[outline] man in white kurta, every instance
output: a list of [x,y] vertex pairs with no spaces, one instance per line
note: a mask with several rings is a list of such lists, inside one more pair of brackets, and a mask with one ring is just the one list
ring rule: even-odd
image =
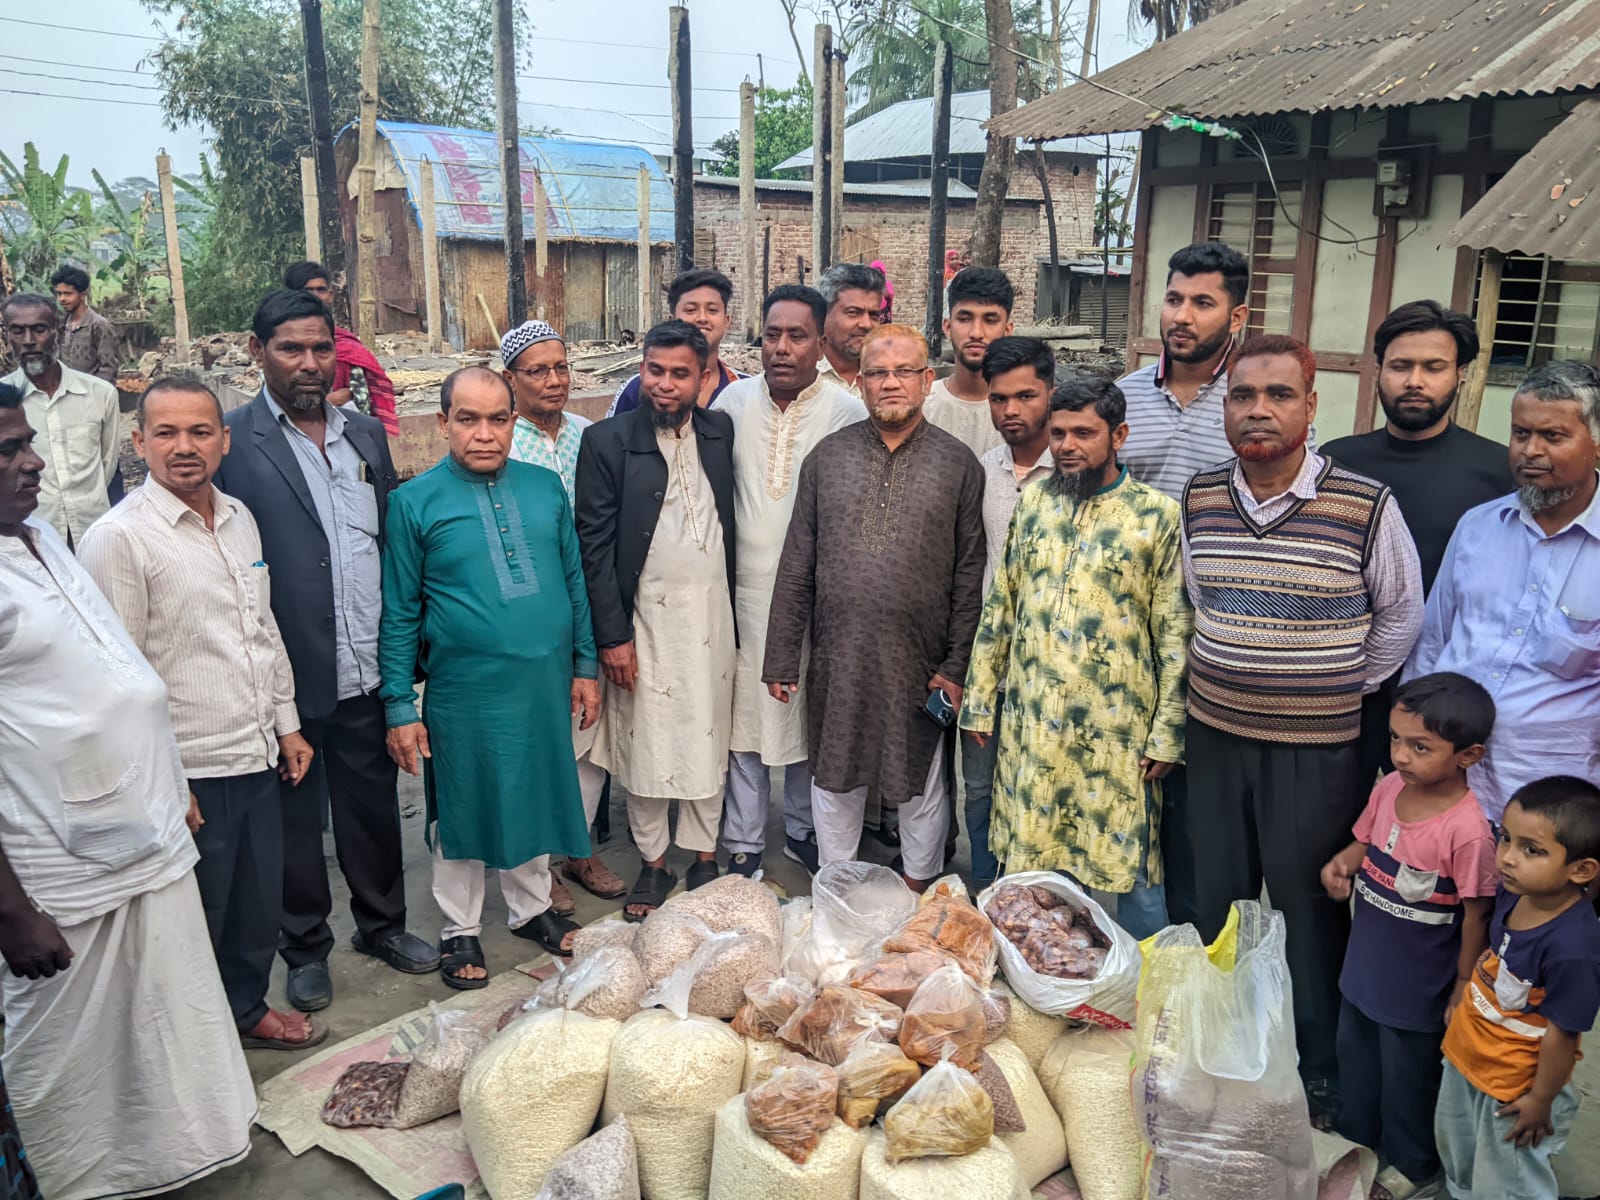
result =
[[[578,453],[576,517],[602,670],[609,685],[591,758],[627,791],[630,826],[642,860],[641,874],[623,905],[628,920],[639,920],[663,901],[676,879],[665,866],[669,840],[696,856],[685,877],[690,889],[717,877],[715,848],[729,753],[736,640],[731,592],[735,548],[731,421],[721,412],[697,408],[695,401],[707,370],[708,345],[698,329],[675,320],[655,327],[644,338],[641,377],[646,404],[631,412],[598,422],[585,433]],[[669,808],[679,802],[675,837],[669,839]]]
[[731,384],[719,398],[719,409],[733,420],[735,433],[733,453],[737,536],[736,616],[740,635],[733,698],[733,722],[723,835],[730,871],[752,876],[762,864],[771,791],[771,768],[784,767],[785,854],[815,873],[817,860],[804,706],[775,701],[761,678],[767,620],[777,568],[794,503],[793,485],[802,462],[823,436],[867,417],[863,402],[838,384],[835,376],[818,376],[826,302],[815,290],[790,283],[769,294],[763,307],[762,351],[763,375]]
[[5,1023],[3,1070],[14,1112],[43,1194],[54,1200],[139,1197],[168,1191],[244,1158],[256,1109],[253,1088],[215,961],[193,869],[199,858],[185,820],[190,805],[162,681],[138,651],[106,601],[51,526],[29,515],[37,503],[42,462],[29,447],[33,436],[13,389],[0,387],[0,947],[8,967],[0,987]]

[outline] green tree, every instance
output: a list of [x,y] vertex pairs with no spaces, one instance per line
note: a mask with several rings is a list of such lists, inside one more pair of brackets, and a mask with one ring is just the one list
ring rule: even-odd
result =
[[21,168],[6,154],[0,151],[0,225],[4,225],[6,254],[18,289],[49,293],[48,277],[65,260],[85,261],[96,229],[90,194],[66,184],[69,156],[62,155],[53,171],[44,170],[37,147],[31,141],[25,143]]
[[[984,0],[856,0],[852,0],[843,40],[849,56],[848,94],[852,122],[907,99],[930,96],[936,44],[942,38],[951,42],[954,92],[987,90],[989,49]],[[1037,95],[1042,89],[1032,74],[1044,70],[1031,60],[1048,60],[1047,46],[1040,32],[1040,0],[1023,0],[1012,5],[1025,78],[1021,82],[1024,95]]]
[[[757,178],[799,178],[801,173],[794,171],[775,172],[773,168],[794,154],[812,146],[813,100],[811,87],[803,79],[790,89],[765,88],[757,91],[755,121],[755,171]],[[709,163],[706,169],[713,174],[735,177],[739,171],[739,132],[733,129],[714,140],[710,147],[720,156],[720,160]]]
[[[170,37],[150,57],[165,92],[163,105],[169,126],[202,125],[212,132],[214,207],[205,232],[212,238],[205,265],[228,283],[224,289],[186,276],[192,326],[199,332],[243,328],[261,293],[274,285],[284,263],[303,256],[298,158],[311,152],[309,115],[304,84],[304,49],[298,4],[291,0],[143,0],[150,11],[176,18]],[[489,0],[383,0],[378,115],[384,119],[493,128]],[[336,130],[358,118],[361,0],[324,0],[323,20],[333,124]]]

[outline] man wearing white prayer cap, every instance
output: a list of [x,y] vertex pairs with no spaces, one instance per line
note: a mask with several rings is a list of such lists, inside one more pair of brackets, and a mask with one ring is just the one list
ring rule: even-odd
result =
[[[580,439],[591,421],[567,411],[571,378],[564,340],[556,329],[544,321],[530,320],[508,331],[500,341],[504,375],[513,390],[516,415],[511,454],[514,460],[548,468],[561,478],[571,504],[574,500],[576,466]],[[597,728],[579,729],[580,719],[573,717],[573,740],[586,819],[592,828],[603,796],[607,774],[589,760]],[[626,893],[626,884],[596,853],[585,859],[567,859],[561,873],[598,897],[615,900]],[[567,916],[576,909],[570,894],[559,878],[552,878],[552,910]]]

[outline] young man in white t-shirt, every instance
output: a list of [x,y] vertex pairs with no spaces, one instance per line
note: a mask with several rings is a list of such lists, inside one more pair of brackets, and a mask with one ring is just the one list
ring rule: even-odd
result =
[[1005,273],[996,268],[968,267],[955,274],[948,287],[948,313],[943,322],[943,330],[954,346],[954,374],[933,384],[924,407],[925,419],[959,439],[980,458],[1003,441],[990,415],[988,384],[981,373],[985,353],[996,339],[1012,334],[1014,289]]

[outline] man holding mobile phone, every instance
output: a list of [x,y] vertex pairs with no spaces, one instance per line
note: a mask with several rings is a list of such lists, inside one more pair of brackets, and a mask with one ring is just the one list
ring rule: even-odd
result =
[[942,870],[949,822],[951,738],[983,597],[983,469],[963,443],[925,421],[921,412],[933,378],[925,338],[910,326],[891,324],[873,329],[863,345],[860,376],[869,417],[823,438],[801,468],[794,507],[774,586],[762,676],[774,698],[791,703],[799,686],[803,646],[811,640],[805,693],[820,864],[856,858],[869,787],[898,806],[907,885],[921,892]]

